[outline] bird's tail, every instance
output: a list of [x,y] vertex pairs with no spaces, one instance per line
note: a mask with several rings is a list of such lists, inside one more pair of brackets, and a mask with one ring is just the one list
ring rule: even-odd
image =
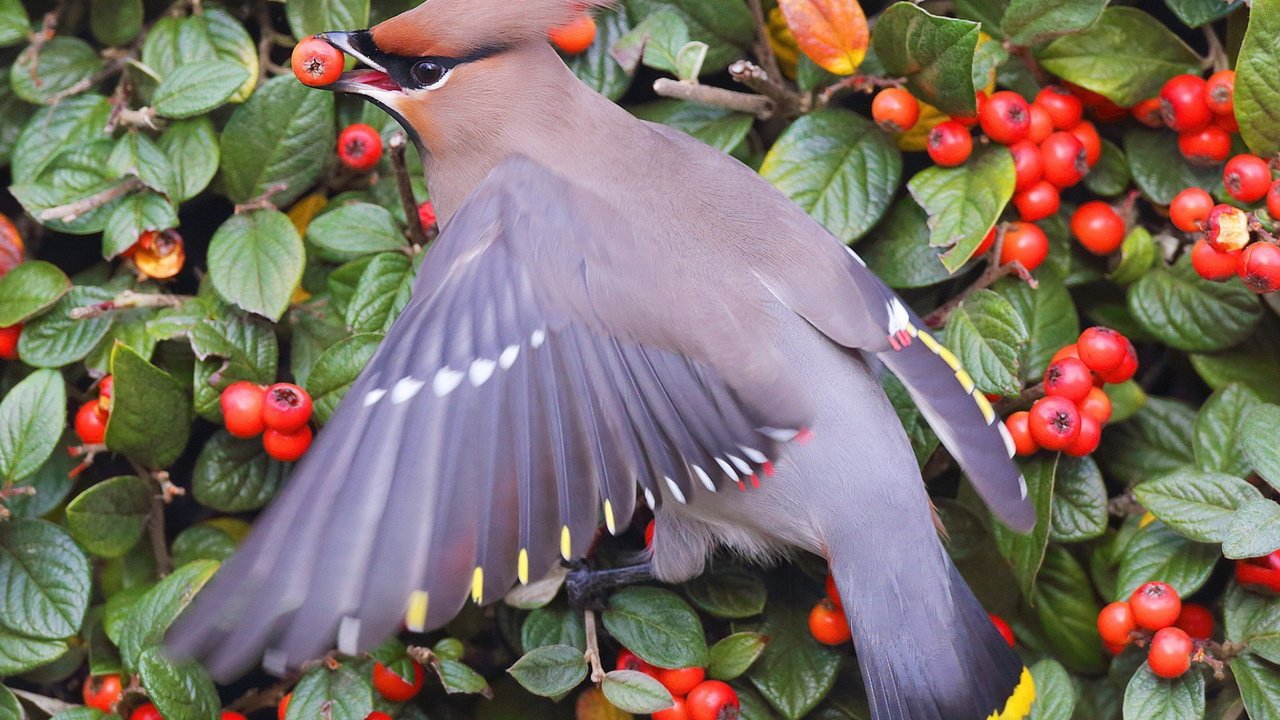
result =
[[925,567],[885,567],[894,564],[870,552],[833,553],[832,569],[852,629],[857,656],[868,695],[873,720],[1022,720],[1028,716],[1036,692],[1030,673],[1002,637],[940,546],[938,562],[924,562]]

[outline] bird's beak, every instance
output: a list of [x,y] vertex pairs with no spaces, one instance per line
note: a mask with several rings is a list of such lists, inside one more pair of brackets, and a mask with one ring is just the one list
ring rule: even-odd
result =
[[400,88],[391,78],[386,69],[369,56],[372,49],[372,39],[367,30],[353,32],[339,31],[321,33],[317,36],[368,67],[358,68],[343,73],[338,80],[321,88],[329,90],[357,94],[377,99],[385,98],[389,93],[400,93]]

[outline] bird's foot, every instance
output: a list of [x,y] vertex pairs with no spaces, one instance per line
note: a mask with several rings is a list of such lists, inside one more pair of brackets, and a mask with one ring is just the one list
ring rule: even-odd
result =
[[571,564],[565,583],[569,604],[575,608],[599,610],[604,608],[606,596],[612,591],[623,586],[653,580],[651,565],[647,562],[618,568],[592,570],[584,560]]

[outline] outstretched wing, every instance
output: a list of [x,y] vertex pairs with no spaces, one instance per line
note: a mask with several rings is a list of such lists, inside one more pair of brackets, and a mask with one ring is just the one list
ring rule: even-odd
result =
[[429,254],[409,303],[281,493],[244,543],[174,627],[168,642],[176,653],[202,658],[216,678],[234,677],[264,656],[269,669],[293,668],[336,645],[345,653],[366,650],[406,622],[413,631],[437,627],[452,619],[469,595],[479,603],[502,597],[515,582],[537,578],[559,560],[582,555],[602,519],[611,532],[627,528],[639,488],[649,503],[694,501],[695,494],[749,483],[806,424],[806,413],[766,351],[717,369],[688,337],[698,333],[647,307],[649,268],[618,266],[608,249],[646,241],[599,199],[526,159],[513,158],[494,170],[450,221]]

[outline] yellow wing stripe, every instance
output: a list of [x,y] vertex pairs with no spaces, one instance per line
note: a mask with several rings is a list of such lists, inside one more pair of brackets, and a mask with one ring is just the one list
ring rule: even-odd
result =
[[482,602],[484,581],[483,574],[483,568],[478,566],[474,569],[472,582],[471,595],[474,602],[478,604]]
[[1024,666],[1022,670],[1019,682],[1008,699],[1003,710],[996,712],[992,712],[986,720],[1024,720],[1028,715],[1036,696],[1034,681],[1029,671]]
[[610,533],[616,535],[615,519],[611,503],[608,499],[604,499],[603,508],[607,528]]
[[948,349],[944,346],[939,345],[940,349],[936,354],[953,370],[960,370],[961,366],[957,357]]
[[562,530],[560,542],[560,551],[563,558],[567,561],[571,559],[571,541],[570,530],[567,525],[562,527]]
[[989,425],[996,420],[996,413],[984,394],[977,390],[973,378],[961,365],[956,355],[940,343],[928,332],[909,325],[908,330],[914,334],[927,348],[942,359],[954,372],[956,378],[965,392],[971,396]]
[[976,385],[968,372],[962,368],[955,369],[955,375],[966,393],[972,393]]
[[996,418],[996,414],[992,406],[983,393],[975,389],[970,394],[981,411],[985,420],[989,425],[993,423]]
[[415,632],[424,632],[429,602],[428,592],[419,590],[411,593],[409,597],[406,613],[406,625],[408,630]]
[[928,349],[938,355],[943,348],[928,332],[921,330],[917,336]]
[[529,581],[529,559],[527,549],[523,548],[519,551],[518,560],[518,567],[517,569],[518,579],[521,584],[527,584]]

